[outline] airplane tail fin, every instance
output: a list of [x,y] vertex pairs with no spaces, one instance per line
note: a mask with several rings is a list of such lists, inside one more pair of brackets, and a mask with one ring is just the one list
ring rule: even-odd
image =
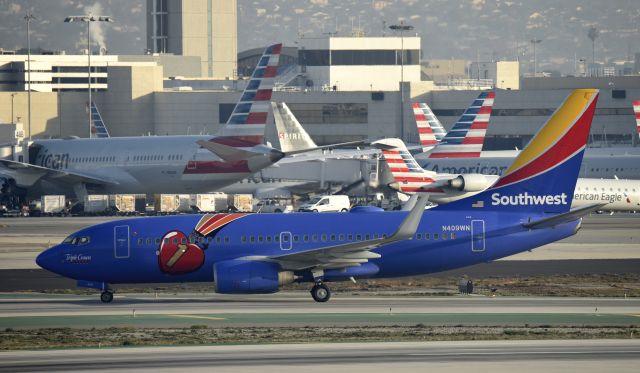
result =
[[278,103],[272,102],[271,104],[273,109],[274,117],[280,144],[280,150],[286,152],[313,148],[317,147],[316,143],[312,140],[310,136],[298,121],[294,115],[285,103]]
[[105,124],[97,108],[96,104],[92,101],[90,105],[89,109],[91,113],[91,119],[90,138],[109,138],[110,136],[107,129]]
[[436,173],[422,169],[410,153],[402,140],[395,138],[388,138],[373,142],[372,146],[377,147],[382,149],[384,160],[388,167],[393,179],[389,186],[394,189],[404,193],[427,192],[442,192],[442,188],[434,185]]
[[440,143],[431,151],[429,158],[475,158],[480,157],[495,97],[495,92],[482,92],[465,111],[449,132],[444,137]]
[[269,112],[269,103],[271,99],[274,79],[277,74],[277,70],[282,44],[276,44],[266,48],[255,69],[249,82],[226,124],[217,134],[218,136],[210,141],[233,147],[251,147],[262,144],[264,140],[264,134]]
[[448,210],[476,208],[488,210],[511,211],[520,211],[525,210],[533,212],[562,213],[569,211],[584,152],[587,142],[598,96],[598,89],[577,89],[570,94],[508,168],[492,187],[476,195],[438,207],[439,209]]
[[636,131],[640,141],[640,100],[636,100],[632,103],[633,105],[634,113],[636,121]]
[[413,110],[421,146],[424,152],[430,149],[441,141],[444,137],[446,133],[442,125],[426,103],[412,103]]

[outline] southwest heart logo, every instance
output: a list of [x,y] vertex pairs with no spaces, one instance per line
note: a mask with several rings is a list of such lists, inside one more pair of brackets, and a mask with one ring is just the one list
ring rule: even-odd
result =
[[166,233],[162,239],[158,257],[160,268],[162,272],[173,275],[186,274],[194,271],[198,269],[203,265],[205,257],[204,252],[198,245],[189,242],[188,237],[182,232],[176,230]]

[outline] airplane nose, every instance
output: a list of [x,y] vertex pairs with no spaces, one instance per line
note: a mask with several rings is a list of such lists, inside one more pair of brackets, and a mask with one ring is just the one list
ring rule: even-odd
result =
[[54,271],[51,269],[53,268],[55,259],[54,260],[55,254],[55,247],[48,249],[39,254],[36,258],[36,264],[42,268],[50,271]]

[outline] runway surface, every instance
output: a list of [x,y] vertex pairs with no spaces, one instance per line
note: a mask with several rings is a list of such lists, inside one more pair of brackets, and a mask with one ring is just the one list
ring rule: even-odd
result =
[[368,343],[300,344],[229,346],[129,348],[40,351],[20,351],[0,352],[0,372],[49,372],[53,371],[78,372],[186,372],[239,372],[281,372],[285,369],[309,372],[402,372],[433,371],[442,372],[487,371],[499,373],[506,372],[636,372],[640,361],[640,340],[565,340],[561,341],[489,341]]
[[314,303],[306,292],[287,292],[265,296],[243,296],[190,294],[177,296],[131,295],[117,297],[112,304],[103,304],[94,296],[44,295],[1,295],[0,300],[0,328],[13,327],[37,328],[44,327],[104,327],[108,326],[185,327],[195,324],[205,324],[213,326],[241,326],[336,325],[385,325],[421,323],[435,325],[461,324],[468,325],[541,325],[545,324],[564,325],[640,325],[640,299],[608,298],[514,297],[457,296],[451,297],[406,297],[338,296],[323,304]]

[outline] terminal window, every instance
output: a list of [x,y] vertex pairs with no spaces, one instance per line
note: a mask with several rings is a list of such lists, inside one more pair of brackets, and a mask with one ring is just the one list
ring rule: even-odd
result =
[[300,123],[309,124],[364,124],[368,123],[368,105],[364,103],[331,103],[327,104],[309,103],[292,103],[288,106]]

